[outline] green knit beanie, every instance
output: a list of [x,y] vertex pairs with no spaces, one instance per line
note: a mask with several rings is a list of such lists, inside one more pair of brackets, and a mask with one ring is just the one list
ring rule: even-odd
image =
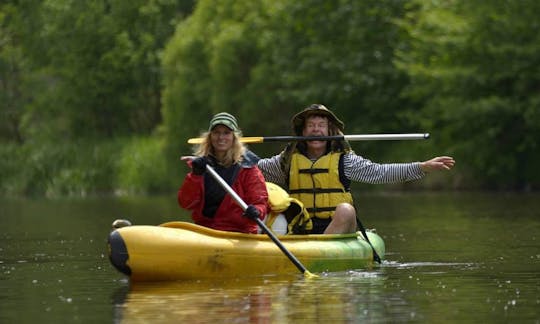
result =
[[236,118],[232,115],[228,113],[224,112],[221,112],[215,115],[214,115],[210,122],[209,129],[207,130],[211,131],[215,126],[219,125],[223,125],[227,127],[231,130],[236,132],[239,130]]

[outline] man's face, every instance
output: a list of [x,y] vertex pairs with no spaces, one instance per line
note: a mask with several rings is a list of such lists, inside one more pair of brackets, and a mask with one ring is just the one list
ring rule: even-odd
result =
[[[328,136],[329,129],[328,120],[326,117],[316,116],[311,116],[306,119],[303,130],[303,136]],[[308,148],[321,148],[326,149],[326,141],[307,141]]]

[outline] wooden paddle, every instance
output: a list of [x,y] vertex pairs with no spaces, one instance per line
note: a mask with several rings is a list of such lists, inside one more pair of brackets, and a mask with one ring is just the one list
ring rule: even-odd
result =
[[[314,278],[318,276],[309,272],[302,264],[279,240],[271,231],[261,219],[257,218],[255,220],[261,228],[272,240],[291,261],[307,278]],[[207,164],[206,169],[211,175],[231,196],[241,208],[245,211],[248,206],[229,185],[225,180],[224,181],[211,166]]]
[[[337,140],[358,141],[381,140],[411,140],[428,139],[430,135],[427,133],[407,133],[403,134],[370,134],[348,135],[324,136],[278,136],[256,137],[242,137],[241,142],[248,144],[271,142],[287,142],[294,141],[317,140]],[[204,138],[188,138],[188,144],[201,144]]]

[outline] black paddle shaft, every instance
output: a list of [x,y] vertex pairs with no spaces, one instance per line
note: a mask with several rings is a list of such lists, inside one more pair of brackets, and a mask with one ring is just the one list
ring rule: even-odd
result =
[[285,248],[281,242],[271,231],[266,225],[263,221],[258,218],[255,219],[257,223],[262,229],[271,239],[280,249],[290,260],[302,273],[305,273],[307,270],[303,265],[290,251]]
[[[264,223],[263,221],[256,217],[255,221],[280,249],[300,271],[304,274],[312,275],[311,274],[290,251],[287,250],[279,240]],[[224,179],[220,177],[217,173],[210,165],[206,165],[206,169],[211,175],[222,187],[226,191],[230,194],[233,199],[244,211],[247,209],[247,205],[241,198],[230,186]]]

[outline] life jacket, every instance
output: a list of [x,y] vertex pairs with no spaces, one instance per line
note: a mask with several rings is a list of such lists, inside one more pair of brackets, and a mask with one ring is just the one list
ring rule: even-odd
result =
[[335,211],[336,206],[340,203],[348,203],[353,204],[353,199],[348,186],[344,185],[340,178],[340,164],[341,152],[331,152],[321,157],[313,162],[304,155],[297,152],[292,154],[289,175],[289,192],[291,197],[295,198],[303,203],[310,216],[324,219],[332,217]]
[[289,195],[286,191],[276,184],[270,182],[266,182],[269,200],[270,212],[265,222],[271,228],[278,215],[283,214],[286,219],[288,224],[287,228],[288,228],[287,234],[305,234],[312,230],[312,222],[307,211],[301,201],[291,197]]

